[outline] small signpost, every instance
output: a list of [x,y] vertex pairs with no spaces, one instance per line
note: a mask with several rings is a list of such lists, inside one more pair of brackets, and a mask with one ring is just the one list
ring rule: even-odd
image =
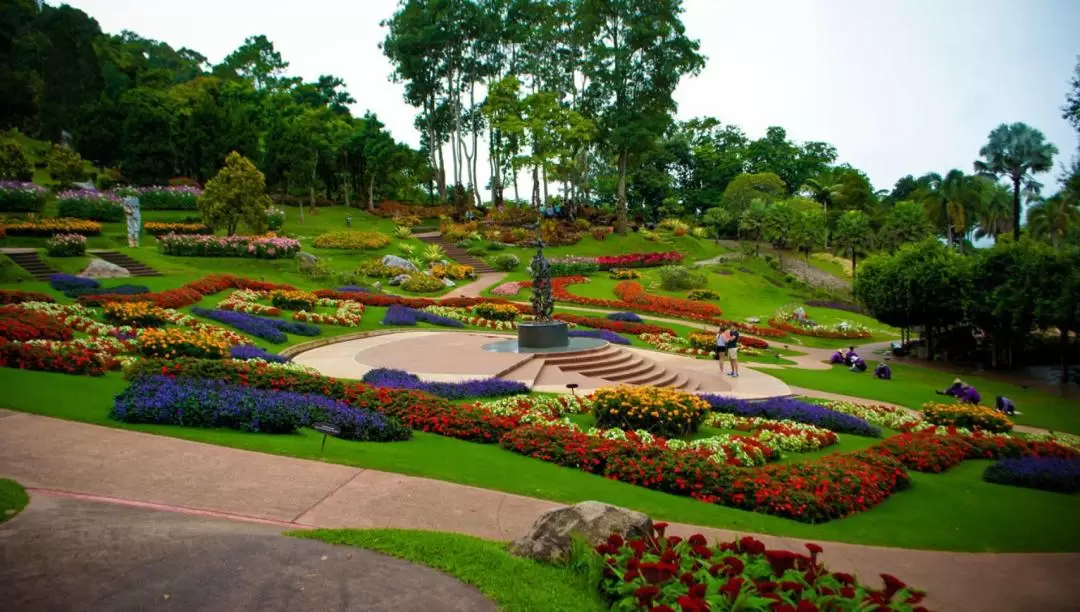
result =
[[571,390],[572,396],[576,398],[576,390],[579,386],[579,384],[575,383],[569,383],[565,386]]
[[317,431],[323,433],[323,437],[320,449],[320,452],[324,451],[327,435],[339,436],[341,432],[340,428],[334,425],[320,422],[312,424],[312,428]]

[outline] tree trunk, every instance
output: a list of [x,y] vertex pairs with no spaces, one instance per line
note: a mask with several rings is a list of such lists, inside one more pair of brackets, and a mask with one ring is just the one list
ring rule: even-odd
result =
[[543,190],[543,203],[546,208],[548,201],[548,180],[546,170],[546,165],[542,168]]
[[856,252],[853,248],[851,252],[852,271],[852,275],[853,281],[855,277],[856,265]]
[[1013,219],[1014,229],[1013,227],[1014,240],[1018,242],[1020,238],[1021,206],[1020,205],[1020,177],[1013,177]]
[[441,144],[441,140],[438,149],[438,173],[437,177],[440,196],[440,203],[446,204],[447,200],[446,177],[445,171],[444,158]]
[[1069,329],[1063,326],[1060,330],[1061,369],[1061,383],[1063,387],[1068,384],[1069,379],[1068,374],[1069,358],[1068,360],[1069,342]]
[[344,195],[346,208],[351,208],[350,197],[350,189],[351,177],[347,175],[343,183]]
[[628,160],[628,155],[625,150],[620,153],[618,160],[617,204],[616,202],[617,211],[615,232],[621,235],[625,235],[627,231],[628,219],[628,205],[626,195],[626,180]]
[[317,149],[315,155],[315,159],[312,170],[311,176],[311,180],[309,184],[309,199],[313,215],[317,215],[317,208],[315,204],[315,192],[316,172],[319,158]]
[[373,212],[374,208],[373,195],[375,178],[373,172],[369,181],[368,196],[368,210]]

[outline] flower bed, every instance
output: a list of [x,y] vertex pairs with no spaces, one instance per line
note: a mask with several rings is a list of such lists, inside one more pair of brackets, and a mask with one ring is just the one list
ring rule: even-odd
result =
[[308,336],[315,336],[320,334],[322,329],[317,326],[301,322],[295,322],[257,316],[240,312],[217,309],[207,309],[196,307],[191,310],[193,314],[211,319],[225,324],[246,333],[276,344],[281,344],[288,340],[286,333]]
[[220,427],[251,432],[276,433],[291,433],[314,422],[327,422],[341,428],[341,438],[366,441],[391,441],[408,439],[412,433],[399,422],[374,411],[359,410],[339,401],[315,394],[304,394],[287,391],[255,389],[211,380],[174,379],[166,376],[137,377],[126,390],[117,396],[110,416],[118,420],[134,423],[169,424],[193,427]]
[[804,325],[796,319],[793,313],[781,308],[769,321],[770,326],[793,334],[823,338],[844,339],[863,339],[871,337],[871,331],[863,326],[850,324],[843,322],[832,326],[812,325]]
[[484,303],[472,307],[471,310],[478,316],[486,319],[498,321],[516,321],[521,313],[517,305],[510,304]]
[[921,472],[940,473],[960,463],[968,457],[970,450],[969,444],[960,436],[940,436],[924,433],[907,433],[888,438],[871,449],[875,452],[890,456],[902,462],[907,468]]
[[1004,415],[990,408],[974,404],[950,404],[928,403],[922,406],[922,412],[926,421],[935,425],[952,426],[998,433],[1010,431],[1013,427],[1013,423]]
[[568,332],[568,336],[573,337],[583,337],[594,338],[606,341],[613,344],[624,345],[632,345],[630,340],[614,332],[604,329],[595,329],[591,330],[572,330]]
[[269,352],[259,347],[251,345],[240,345],[231,347],[229,357],[232,359],[246,360],[253,359],[276,363],[286,363],[290,361],[289,357]]
[[529,387],[521,382],[496,378],[489,378],[455,382],[427,382],[412,374],[400,370],[377,368],[368,371],[362,378],[362,382],[381,388],[405,389],[419,391],[450,399],[482,398],[529,394]]
[[491,290],[491,295],[502,296],[515,296],[519,294],[523,287],[523,283],[519,282],[508,282],[500,285]]
[[66,293],[71,290],[96,289],[100,288],[100,282],[94,279],[59,273],[50,275],[49,279],[50,287],[58,291]]
[[983,478],[987,482],[1070,494],[1080,490],[1080,458],[1067,459],[1051,457],[1021,457],[1019,458],[1006,458],[990,466],[984,471]]
[[217,307],[222,310],[228,310],[257,315],[276,316],[280,315],[281,311],[278,307],[268,306],[258,303],[262,299],[268,294],[261,292],[246,290],[237,290],[224,300],[218,303]]
[[0,367],[4,367],[91,376],[103,376],[110,363],[100,353],[85,346],[71,343],[43,341],[27,342],[10,341],[0,338]]
[[57,234],[78,234],[86,236],[95,236],[101,234],[101,224],[95,221],[67,218],[46,218],[33,221],[23,221],[12,223],[4,223],[3,228],[8,236],[24,236],[47,237]]
[[708,319],[718,317],[723,313],[720,308],[710,303],[686,299],[658,296],[647,293],[640,283],[633,281],[622,281],[615,286],[614,293],[618,298],[639,308],[643,305],[653,312],[667,313],[691,318]]
[[631,335],[673,333],[670,329],[654,325],[639,323],[622,322],[600,317],[591,317],[560,313],[556,313],[554,319],[586,327],[606,330],[617,333],[623,333]]
[[203,191],[196,186],[179,185],[177,186],[156,186],[142,187],[137,190],[141,209],[146,210],[196,210],[198,199]]
[[610,320],[629,323],[642,323],[643,321],[641,317],[637,313],[631,312],[614,312],[606,315],[606,318]]
[[[131,296],[149,294],[150,290],[144,285],[122,284],[109,287],[98,287],[70,288],[64,292],[67,297],[79,297],[87,296],[89,298],[100,295],[119,296]],[[107,303],[116,301],[118,300],[111,299],[104,302]]]
[[449,278],[453,280],[458,281],[475,277],[475,271],[473,266],[457,264],[436,264],[431,267],[430,271],[432,276],[438,279]]
[[344,231],[330,232],[317,236],[314,241],[314,246],[318,248],[329,248],[355,250],[376,250],[386,247],[391,243],[391,239],[388,235],[375,231],[356,231],[346,230]]
[[54,257],[75,257],[85,255],[87,246],[87,238],[79,234],[57,234],[46,241],[46,251],[49,256]]
[[439,278],[422,273],[417,272],[409,274],[401,283],[400,286],[403,290],[415,293],[434,293],[443,290],[446,286]]
[[77,190],[70,190],[59,193],[56,198],[58,210],[58,216],[109,222],[116,222],[123,221],[125,217],[122,200],[114,194],[101,192],[91,189],[81,189]]
[[160,222],[148,222],[143,225],[143,231],[154,236],[161,236],[169,234],[183,235],[196,234],[213,234],[212,230],[207,226],[201,223],[182,223]]
[[164,254],[177,256],[200,257],[248,257],[266,259],[292,258],[300,249],[300,243],[295,239],[272,237],[238,236],[221,237],[205,235],[181,234],[167,234],[159,238],[159,244]]
[[732,429],[750,432],[757,439],[775,450],[802,453],[819,450],[838,443],[839,437],[832,431],[803,423],[777,421],[755,417],[744,417],[723,413],[711,413],[704,422],[710,426],[725,429]]
[[426,312],[441,317],[456,320],[469,325],[502,331],[507,330],[513,330],[517,328],[516,322],[510,321],[486,319],[480,316],[473,315],[469,310],[461,308],[453,308],[441,306],[428,306],[422,310]]
[[6,213],[13,212],[20,212],[41,213],[44,209],[48,193],[44,188],[31,182],[5,180],[0,182],[0,212]]
[[641,340],[660,351],[699,356],[715,357],[717,352],[714,344],[710,349],[696,347],[689,340],[677,336],[672,333],[664,333],[662,334],[640,334]]
[[274,307],[286,310],[300,310],[313,311],[315,308],[319,299],[315,294],[306,291],[288,290],[274,290],[269,293],[269,298]]
[[850,574],[829,572],[817,558],[824,550],[816,544],[806,544],[810,556],[786,550],[770,550],[761,542],[749,536],[709,547],[704,536],[696,534],[685,540],[675,536],[665,537],[666,523],[654,523],[654,534],[628,541],[616,533],[594,549],[604,560],[599,589],[615,610],[635,610],[703,612],[707,610],[773,610],[789,612],[810,612],[820,610],[926,610],[919,605],[926,593],[911,588],[892,575],[882,574],[885,588],[878,590],[860,583]]
[[319,324],[335,325],[346,327],[358,327],[361,323],[365,308],[362,304],[351,302],[341,302],[334,314],[325,314],[313,312],[301,311],[294,313],[293,318],[296,321]]
[[614,268],[609,271],[609,278],[616,280],[636,280],[641,278],[641,274],[637,271],[632,269],[618,268]]
[[871,437],[880,437],[881,431],[860,418],[831,410],[822,406],[788,398],[774,398],[757,401],[741,400],[718,395],[704,395],[700,396],[709,403],[715,411],[750,417],[757,417],[774,420],[804,423],[839,433],[848,433]]
[[901,408],[875,404],[862,404],[846,401],[828,401],[821,403],[828,409],[847,414],[860,418],[871,424],[896,430],[906,430],[923,421],[918,415]]
[[123,303],[109,303],[104,305],[103,312],[105,320],[113,325],[139,327],[160,327],[169,321],[170,315],[165,309],[155,306],[147,302],[125,302]]
[[684,259],[684,254],[673,251],[668,252],[646,253],[636,253],[614,256],[601,256],[596,258],[596,262],[601,269],[606,270],[613,268],[631,268],[654,267],[679,263]]
[[52,296],[38,292],[34,292],[18,290],[6,290],[0,289],[0,305],[17,304],[27,302],[41,302],[52,303],[56,301]]
[[389,307],[381,322],[385,326],[414,326],[420,321],[439,326],[460,328],[464,327],[464,322],[408,307],[395,304]]
[[88,306],[96,306],[109,302],[138,301],[148,301],[167,309],[177,309],[197,303],[207,296],[221,292],[231,288],[264,291],[279,289],[294,289],[289,286],[257,281],[231,275],[213,274],[187,284],[179,288],[156,293],[146,293],[138,295],[118,295],[109,293],[79,297],[79,303]]
[[158,329],[151,328],[146,330],[138,336],[138,346],[141,354],[148,357],[164,357],[169,358],[183,356],[218,359],[228,355],[231,345],[222,338],[203,331],[176,328]]
[[73,332],[62,320],[50,313],[44,311],[28,309],[18,305],[0,306],[0,338],[16,341],[45,340],[67,341],[73,339]]
[[667,387],[618,387],[597,389],[590,397],[597,426],[602,428],[613,427],[626,430],[643,429],[655,434],[676,437],[696,432],[710,408],[708,403],[697,396]]

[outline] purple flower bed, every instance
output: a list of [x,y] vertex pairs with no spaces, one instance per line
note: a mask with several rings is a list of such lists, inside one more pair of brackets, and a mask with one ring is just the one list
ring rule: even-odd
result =
[[150,293],[150,288],[141,285],[123,284],[111,287],[94,287],[70,288],[64,291],[66,296],[73,297],[106,294],[134,295],[139,294]]
[[808,300],[805,305],[812,307],[828,308],[832,309],[841,310],[858,314],[866,314],[866,310],[857,304],[843,301],[825,300]]
[[643,321],[640,316],[633,312],[613,312],[606,315],[606,318],[610,320],[623,322],[642,323]]
[[382,325],[391,326],[414,326],[419,322],[425,322],[436,325],[448,327],[460,328],[464,327],[464,323],[460,321],[440,316],[427,312],[395,304],[390,306],[381,322]]
[[757,401],[740,400],[719,395],[701,395],[715,411],[749,417],[757,417],[776,420],[788,420],[812,425],[830,430],[837,433],[847,433],[870,437],[880,437],[881,433],[880,429],[857,417],[831,410],[825,407],[790,398],[773,398]]
[[276,344],[284,343],[287,339],[285,332],[307,336],[314,336],[320,334],[322,329],[315,325],[301,322],[281,320],[253,315],[247,313],[215,309],[207,309],[196,307],[191,309],[193,314],[214,320],[249,334]]
[[390,441],[407,439],[412,432],[398,420],[376,412],[357,409],[324,396],[232,385],[219,381],[180,377],[176,379],[163,376],[143,376],[135,379],[127,389],[116,397],[111,418],[132,423],[167,424],[194,427],[219,427],[249,432],[272,433],[290,433],[316,422],[326,422],[341,428],[341,438],[365,441]]
[[982,478],[988,482],[1063,493],[1072,493],[1080,490],[1080,458],[1065,459],[1050,457],[1028,456],[1030,457],[1005,458],[987,468]]
[[492,378],[480,379],[457,382],[424,382],[413,374],[400,370],[380,368],[368,371],[362,378],[362,382],[376,387],[413,390],[425,392],[449,399],[482,398],[529,394],[529,387],[521,382]]
[[630,340],[616,333],[609,330],[597,329],[592,330],[572,330],[568,332],[568,336],[575,337],[583,337],[596,338],[604,340],[614,344],[627,345],[631,344]]
[[364,293],[370,293],[370,290],[367,288],[354,285],[347,285],[340,287],[336,288],[336,291],[341,292]]
[[261,348],[250,345],[238,345],[232,347],[230,351],[230,357],[234,359],[246,360],[253,359],[257,359],[270,362],[283,363],[289,362],[291,358],[277,354],[271,353]]
[[70,290],[95,289],[100,287],[100,283],[94,279],[80,277],[68,274],[51,274],[49,280],[50,286],[55,290],[60,291],[65,293]]

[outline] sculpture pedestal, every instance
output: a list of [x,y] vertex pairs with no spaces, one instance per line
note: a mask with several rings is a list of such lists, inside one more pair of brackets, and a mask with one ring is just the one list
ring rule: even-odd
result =
[[518,324],[518,344],[520,348],[533,349],[561,348],[569,346],[568,324],[560,321],[553,321],[549,322],[523,322]]

